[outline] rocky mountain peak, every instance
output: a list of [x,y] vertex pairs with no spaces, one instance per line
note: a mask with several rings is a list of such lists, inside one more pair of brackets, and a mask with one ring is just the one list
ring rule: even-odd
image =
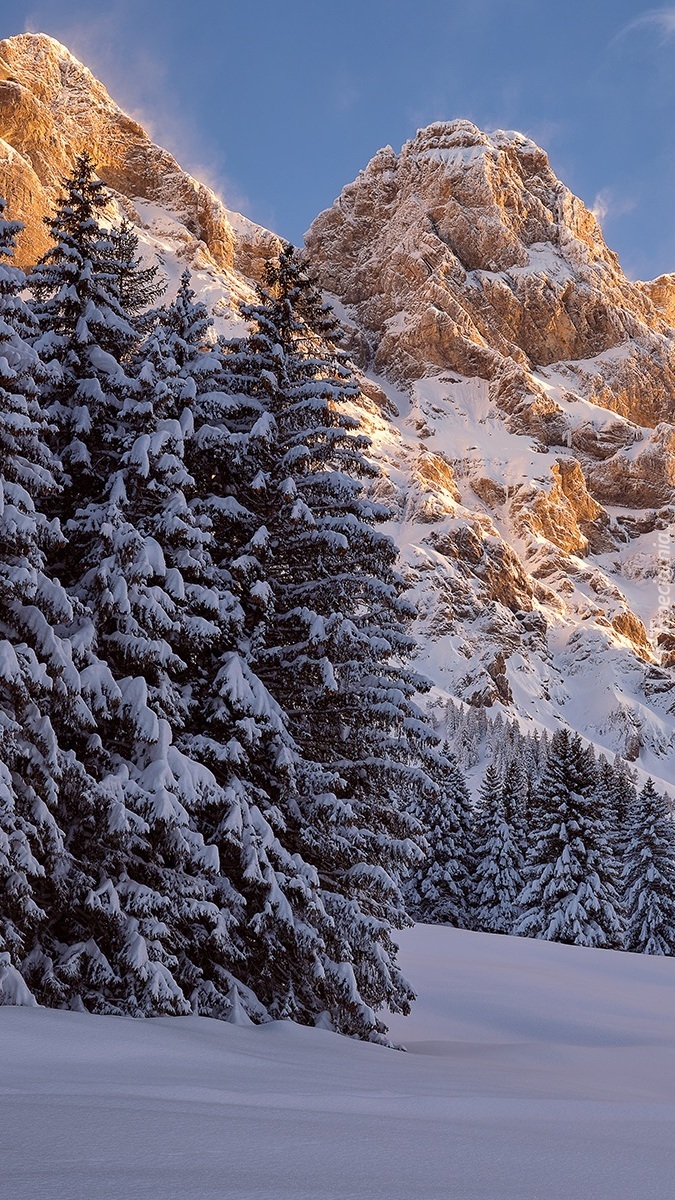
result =
[[[389,147],[378,153],[356,180],[344,189],[335,205],[316,219],[306,240],[327,287],[358,308],[358,318],[373,346],[375,366],[406,380],[419,375],[419,363],[495,377],[506,358],[526,366],[593,357],[623,343],[627,337],[663,337],[675,292],[674,278],[665,276],[653,285],[633,284],[623,276],[617,257],[606,245],[595,216],[556,177],[543,150],[522,134],[511,132],[484,133],[468,121],[436,123],[418,132],[397,155]],[[652,412],[647,411],[643,378],[635,398],[635,414],[654,425],[661,415],[656,386],[652,388]],[[631,402],[606,395],[602,400],[629,410]]]
[[[529,727],[572,726],[606,752],[625,754],[665,783],[675,770],[675,613],[659,604],[659,588],[675,586],[675,329],[675,278],[667,274],[648,284],[628,281],[592,213],[556,177],[544,151],[520,132],[483,132],[468,120],[430,124],[400,149],[383,148],[308,231],[307,252],[343,323],[364,382],[359,412],[382,470],[376,491],[392,510],[392,527],[417,607],[421,666],[437,683],[431,698],[441,711],[448,700],[504,711]],[[251,296],[251,282],[280,243],[275,236],[227,209],[215,194],[188,174],[121,109],[86,67],[50,37],[26,34],[0,43],[0,193],[8,197],[10,215],[26,222],[22,259],[30,263],[46,246],[43,220],[78,152],[88,148],[111,191],[111,220],[124,213],[136,222],[147,255],[158,257],[173,286],[187,262],[198,292],[226,323],[236,320],[235,299]]]
[[673,275],[645,284],[627,280],[595,217],[557,178],[543,149],[518,132],[484,132],[466,120],[423,128],[397,152],[381,150],[327,211],[318,216],[307,235],[308,250],[325,288],[335,295],[359,360],[397,399],[400,410],[394,435],[373,416],[371,420],[399,518],[395,527],[420,604],[419,628],[428,648],[429,670],[451,694],[475,705],[503,704],[523,717],[548,712],[554,721],[570,722],[606,748],[630,755],[673,752],[672,641],[657,607],[659,571],[673,577],[672,559],[663,567],[656,562],[656,543],[670,546],[675,500],[675,334],[671,325],[675,292]]

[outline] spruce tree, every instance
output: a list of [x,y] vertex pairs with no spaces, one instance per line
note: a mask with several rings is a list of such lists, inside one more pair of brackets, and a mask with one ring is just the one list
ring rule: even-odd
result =
[[445,746],[436,751],[429,749],[424,756],[425,772],[432,784],[413,802],[412,810],[422,826],[425,838],[424,858],[414,868],[405,886],[405,891],[409,912],[415,920],[435,924],[448,924],[455,927],[469,929],[474,927],[473,871],[476,833],[474,829],[470,797],[464,777],[453,754]]
[[628,833],[628,813],[632,810],[636,796],[635,790],[626,774],[602,758],[598,763],[593,801],[594,810],[606,830],[607,842],[607,866],[620,893],[619,883],[621,876]]
[[523,858],[527,851],[528,821],[527,808],[528,802],[529,780],[527,774],[516,757],[511,757],[508,762],[504,772],[502,788],[502,798],[504,809],[504,815],[513,832],[513,836]]
[[611,869],[607,832],[600,816],[593,812],[595,773],[581,739],[561,728],[552,736],[547,760],[536,794],[525,871],[525,884],[519,902],[523,913],[515,930],[520,935],[595,947],[616,947],[620,945],[622,933]]
[[[359,1028],[358,995],[372,1008],[387,1003],[407,1010],[411,991],[396,969],[390,929],[406,920],[400,885],[411,862],[416,825],[408,813],[408,795],[418,787],[417,742],[431,737],[413,699],[422,682],[403,664],[413,645],[406,627],[411,613],[396,568],[396,547],[376,527],[387,513],[365,494],[363,483],[376,476],[357,417],[348,410],[360,391],[338,342],[335,322],[290,246],[269,269],[257,303],[241,309],[252,327],[249,336],[231,347],[223,368],[230,373],[229,392],[249,405],[249,471],[230,485],[241,506],[254,517],[254,532],[240,556],[255,603],[248,616],[254,667],[289,717],[290,731],[304,761],[298,796],[284,814],[295,849],[319,870],[325,904],[335,931],[327,941],[327,969],[338,1006],[354,1009],[354,1029]],[[240,402],[241,420],[246,423],[246,405]]]
[[[55,561],[73,604],[72,618],[63,628],[76,649],[82,689],[94,713],[97,728],[82,739],[75,724],[69,746],[97,782],[85,805],[66,797],[69,842],[88,886],[81,909],[82,951],[69,956],[66,982],[87,1007],[102,1011],[186,1013],[203,971],[192,955],[195,947],[229,942],[228,923],[214,898],[219,858],[195,827],[195,811],[214,804],[220,790],[211,774],[176,748],[170,723],[179,723],[184,705],[182,690],[185,665],[172,644],[182,586],[180,578],[168,571],[162,547],[142,520],[163,504],[162,478],[175,467],[168,453],[156,470],[143,471],[147,462],[157,466],[157,439],[166,433],[151,418],[154,454],[138,455],[138,416],[132,408],[139,386],[131,373],[131,353],[140,341],[140,331],[123,307],[119,289],[122,265],[114,258],[114,242],[98,222],[107,200],[87,155],[79,157],[50,227],[56,242],[31,275],[42,333],[36,344],[49,373],[46,391],[55,428],[54,443],[63,454],[67,471],[57,508],[68,542]],[[96,802],[99,816],[92,823],[91,806]],[[227,1009],[226,993],[218,1002]]]
[[125,216],[119,226],[114,226],[109,232],[107,249],[113,282],[123,311],[134,319],[134,324],[140,324],[144,327],[154,321],[152,307],[166,291],[166,281],[160,277],[158,266],[154,263],[145,265],[139,251],[139,238],[132,223]]
[[478,802],[474,815],[474,836],[476,844],[477,854],[481,853],[481,847],[492,826],[492,814],[497,807],[502,796],[503,788],[503,780],[500,772],[493,761],[487,768],[478,795]]
[[613,779],[613,850],[618,863],[622,864],[626,849],[632,812],[637,796],[636,775],[627,762],[617,755],[611,767]]
[[476,817],[475,851],[476,865],[474,880],[474,927],[487,932],[512,933],[520,910],[518,902],[523,883],[523,857],[516,834],[506,810],[506,786],[493,766],[489,766],[479,794],[479,801]]
[[[175,300],[157,314],[157,321],[139,355],[140,406],[143,429],[129,456],[143,477],[142,488],[153,474],[155,502],[138,521],[162,545],[168,570],[180,583],[175,642],[187,666],[186,708],[177,724],[177,741],[185,753],[198,758],[219,782],[220,800],[193,817],[207,842],[218,849],[220,868],[217,883],[224,912],[231,913],[234,938],[231,954],[200,958],[206,982],[201,989],[203,997],[235,976],[256,994],[253,1016],[263,1013],[306,1021],[316,1019],[326,1006],[323,997],[323,932],[331,926],[318,893],[316,871],[288,848],[283,810],[294,790],[297,753],[282,712],[251,667],[244,606],[248,596],[241,568],[233,574],[232,563],[251,531],[233,495],[217,485],[219,465],[245,456],[245,439],[230,429],[236,406],[218,389],[219,355],[208,340],[211,321],[203,305],[197,302],[185,273]],[[245,1003],[251,1011],[250,993]]]
[[634,803],[627,832],[623,877],[623,891],[626,920],[625,949],[633,952],[658,955],[671,955],[675,953],[675,825],[665,796],[658,795],[651,779],[645,785]]
[[[187,275],[183,277],[176,300],[160,313],[151,341],[163,344],[164,386],[190,404],[194,425],[185,449],[196,490],[191,509],[214,535],[213,558],[219,569],[214,582],[226,599],[220,607],[226,619],[220,639],[209,654],[201,654],[193,695],[194,722],[186,727],[184,737],[222,781],[230,806],[209,833],[218,845],[223,867],[246,899],[246,918],[239,926],[243,955],[239,970],[272,1015],[326,1021],[339,1031],[378,1038],[383,1028],[373,1009],[397,993],[407,1005],[411,991],[393,965],[395,951],[387,922],[364,913],[355,898],[366,882],[354,872],[350,884],[353,895],[330,894],[320,884],[314,849],[332,835],[344,857],[344,830],[332,828],[328,809],[335,804],[325,772],[303,759],[279,699],[274,699],[256,671],[271,591],[259,560],[268,540],[250,500],[259,490],[261,445],[272,425],[261,404],[235,381],[232,360],[220,364],[217,350],[209,341],[209,319],[203,305],[196,303]],[[398,887],[381,871],[372,867],[383,906]],[[315,804],[318,824],[311,828],[302,812]],[[366,866],[352,846],[350,862],[365,876]],[[244,386],[251,388],[258,367],[254,364]]]
[[44,439],[47,427],[39,401],[41,366],[27,339],[35,332],[32,314],[21,296],[26,277],[11,263],[21,223],[4,220],[5,201],[0,198],[0,951],[15,971],[40,937],[46,917],[43,907],[45,876],[67,875],[67,857],[58,820],[59,754],[48,712],[51,691],[58,692],[63,703],[68,700],[74,681],[68,646],[54,635],[53,625],[69,608],[66,596],[45,577],[45,548],[60,536],[37,507],[47,494],[55,492],[54,464]]
[[[63,631],[73,622],[73,602],[50,572],[51,557],[61,552],[65,540],[56,522],[43,514],[59,497],[55,476],[61,472],[46,443],[52,432],[40,401],[50,378],[27,341],[36,336],[34,316],[19,294],[25,285],[24,275],[7,265],[0,269],[0,409],[0,470],[2,475],[0,529],[0,615],[2,644],[2,755],[5,772],[2,783],[2,865],[13,862],[15,870],[5,880],[4,939],[30,988],[42,1003],[81,1005],[83,982],[109,969],[90,934],[86,917],[87,898],[96,880],[78,862],[75,826],[93,828],[106,813],[97,785],[69,746],[72,729],[84,743],[95,728],[70,640]],[[0,252],[11,258],[17,226],[0,222]],[[20,921],[21,907],[28,923]]]

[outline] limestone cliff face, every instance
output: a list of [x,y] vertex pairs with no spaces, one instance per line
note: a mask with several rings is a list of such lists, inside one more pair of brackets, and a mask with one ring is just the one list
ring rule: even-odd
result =
[[118,107],[98,80],[62,45],[44,34],[27,34],[0,41],[0,191],[6,195],[12,213],[27,225],[19,250],[24,262],[34,261],[47,247],[47,234],[41,219],[50,212],[62,178],[69,173],[76,154],[88,149],[96,164],[99,176],[124,200],[133,202],[127,212],[140,224],[150,218],[132,206],[136,200],[165,208],[183,228],[186,256],[200,254],[220,268],[235,268],[252,275],[264,257],[274,252],[278,243],[275,236],[229,211],[211,190],[187,174],[167,151],[153,143],[141,126]]
[[353,308],[372,348],[374,368],[407,382],[420,376],[420,364],[493,380],[495,397],[516,363],[522,368],[547,367],[571,360],[590,360],[630,344],[630,354],[623,360],[581,363],[583,393],[594,401],[646,426],[672,417],[675,388],[674,339],[669,321],[675,308],[675,279],[667,275],[648,285],[627,282],[615,255],[606,246],[597,220],[554,175],[543,150],[518,133],[485,134],[465,120],[422,129],[397,155],[390,147],[379,152],[353,184],[346,186],[334,206],[315,219],[306,242],[327,288]]
[[[354,351],[364,369],[382,377],[399,406],[398,420],[370,418],[397,518],[391,529],[399,539],[419,607],[419,628],[426,645],[426,664],[441,688],[474,705],[501,704],[524,717],[568,722],[604,747],[650,763],[663,778],[675,774],[675,709],[670,592],[675,596],[675,277],[666,275],[648,284],[627,281],[593,214],[554,176],[544,151],[518,133],[486,134],[464,120],[422,129],[399,153],[384,148],[311,226],[306,246],[325,288],[337,297]],[[442,457],[445,479],[420,467],[420,454],[429,465]]]

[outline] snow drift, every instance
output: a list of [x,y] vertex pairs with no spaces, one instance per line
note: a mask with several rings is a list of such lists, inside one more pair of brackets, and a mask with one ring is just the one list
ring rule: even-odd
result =
[[479,1200],[670,1200],[675,1169],[675,1035],[672,1022],[675,970],[674,961],[421,926],[401,935],[402,962],[420,992],[410,1018],[392,1018],[392,1033],[409,1047],[406,1055],[282,1021],[252,1028],[192,1017],[139,1021],[24,1008],[0,1008],[1,1102],[3,1185],[13,1200],[33,1200],[50,1194],[75,1200],[164,1199],[175,1196],[185,1200],[393,1200],[457,1198]]

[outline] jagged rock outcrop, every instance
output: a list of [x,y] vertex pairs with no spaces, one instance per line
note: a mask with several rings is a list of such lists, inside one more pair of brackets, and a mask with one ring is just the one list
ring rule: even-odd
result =
[[510,502],[510,514],[517,531],[543,537],[566,553],[585,556],[590,547],[610,549],[612,545],[611,539],[606,538],[603,546],[603,532],[609,524],[608,514],[589,494],[581,468],[575,460],[561,459],[551,465],[551,485],[547,490],[532,483],[520,485]]

